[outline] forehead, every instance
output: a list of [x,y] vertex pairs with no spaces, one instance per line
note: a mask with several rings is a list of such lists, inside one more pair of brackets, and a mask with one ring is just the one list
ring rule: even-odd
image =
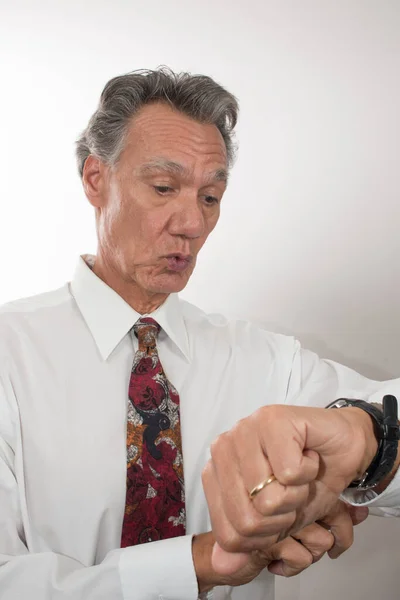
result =
[[209,124],[202,124],[170,107],[165,104],[157,103],[144,106],[133,119],[128,130],[124,150],[120,158],[137,164],[150,161],[161,156],[168,160],[185,165],[189,170],[204,167],[221,168],[227,168],[227,157],[225,144],[221,134],[216,126]]

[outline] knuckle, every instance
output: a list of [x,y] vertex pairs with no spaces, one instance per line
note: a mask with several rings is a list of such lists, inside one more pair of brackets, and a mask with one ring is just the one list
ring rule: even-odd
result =
[[230,430],[232,432],[237,432],[242,430],[243,429],[247,429],[248,424],[251,417],[243,417],[236,422]]
[[313,557],[312,553],[308,552],[306,557],[305,555],[302,561],[302,570],[306,569],[312,565],[314,561],[314,557]]
[[201,477],[203,484],[206,482],[211,475],[211,472],[212,468],[210,462],[208,461],[204,467],[201,473]]
[[309,551],[312,556],[313,562],[316,562],[322,558],[328,549],[329,550],[332,546],[332,545],[328,548],[316,547],[312,547],[308,548]]
[[317,555],[313,556],[313,564],[317,563],[318,562],[322,559],[325,554],[325,552],[323,552]]
[[276,486],[267,493],[260,494],[254,503],[258,511],[264,516],[269,516],[278,514],[282,516],[287,515],[292,515],[294,510],[298,508],[302,504],[301,497],[298,497],[289,490]]
[[245,445],[248,439],[249,435],[252,435],[251,431],[249,431],[250,423],[248,418],[243,418],[236,423],[229,431],[229,440],[231,444],[241,451],[242,451],[243,445]]
[[242,549],[241,538],[236,532],[232,531],[230,533],[226,532],[219,536],[216,536],[216,540],[223,550],[230,552],[238,552]]
[[262,420],[267,419],[268,421],[273,420],[278,420],[284,418],[285,413],[287,409],[283,405],[275,404],[270,405],[261,407],[254,413],[254,417],[258,420]]
[[258,424],[263,420],[264,420],[265,415],[267,407],[260,407],[254,412],[252,414],[249,418],[257,424]]
[[262,494],[259,495],[258,500],[254,503],[261,514],[265,516],[272,515],[276,513],[281,513],[282,507],[288,504],[287,499],[286,500],[287,495],[284,490],[274,487],[276,488],[268,493]]
[[280,483],[285,486],[296,486],[299,479],[302,475],[302,467],[300,464],[296,465],[291,464],[290,469],[286,469],[280,473],[279,478]]
[[330,531],[322,529],[320,536],[319,544],[322,552],[323,551],[324,552],[330,549],[331,549],[335,542],[335,540],[334,536]]
[[201,478],[203,489],[206,495],[213,489],[214,483],[214,479],[213,470],[211,464],[207,464],[203,469],[202,473],[201,474]]
[[268,496],[267,494],[263,494],[263,496],[258,498],[254,504],[257,508],[258,512],[260,512],[263,516],[267,517],[273,515],[277,510],[281,506],[277,498],[272,496]]
[[229,444],[229,432],[223,432],[211,443],[210,448],[210,453],[212,460],[216,459],[225,452]]
[[299,573],[305,570],[310,567],[314,563],[314,559],[311,553],[305,551],[302,552],[300,557],[297,558],[293,565],[290,569],[290,575],[294,574]]
[[243,515],[236,525],[236,530],[240,536],[245,537],[250,537],[256,533],[259,528],[259,524],[257,520],[253,517],[249,515],[250,516]]

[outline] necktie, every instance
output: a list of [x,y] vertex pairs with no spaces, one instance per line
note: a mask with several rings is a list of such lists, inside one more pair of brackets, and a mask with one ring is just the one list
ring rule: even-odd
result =
[[142,318],[134,325],[133,330],[138,339],[138,349],[134,357],[129,386],[129,393],[127,427],[127,481],[126,502],[121,541],[121,547],[185,535],[185,505],[182,450],[181,444],[179,398],[177,391],[167,379],[160,361],[156,344],[160,327],[152,318]]

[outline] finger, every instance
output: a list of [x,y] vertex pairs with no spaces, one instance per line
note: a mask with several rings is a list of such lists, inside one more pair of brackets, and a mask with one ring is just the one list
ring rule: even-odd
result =
[[258,426],[258,430],[264,453],[267,455],[273,472],[281,484],[289,485],[301,485],[311,482],[317,477],[319,469],[319,454],[306,448],[307,430],[306,422],[290,411],[290,406],[273,405],[260,409],[249,418],[254,420]]
[[[258,549],[263,549],[276,543],[278,534],[274,534],[270,535],[262,534],[255,535],[254,531],[256,526],[254,522],[250,521],[251,517],[243,517],[242,529],[238,531],[232,524],[226,515],[223,499],[219,488],[219,484],[215,474],[213,462],[209,461],[203,471],[202,476],[204,490],[208,506],[213,534],[221,549],[229,553],[248,552]],[[294,521],[295,517],[295,513],[275,518],[275,527],[279,532],[282,528],[287,526],[287,519]],[[225,566],[228,561],[228,557],[222,558],[222,554],[219,551],[216,556],[221,558],[221,567],[215,562],[214,568],[218,573],[220,568],[225,572]],[[246,535],[246,527],[249,528],[250,534]],[[258,520],[260,515],[256,515]]]
[[[210,511],[214,535],[222,548],[230,552],[247,551],[264,548],[272,542],[266,539],[274,535],[273,544],[276,540],[276,534],[282,535],[282,532],[288,532],[296,517],[295,512],[285,509],[284,514],[279,514],[282,495],[307,497],[307,490],[287,492],[277,482],[273,482],[284,491],[275,495],[272,500],[267,500],[267,506],[277,506],[277,514],[262,515],[256,508],[255,504],[249,497],[249,493],[244,484],[242,476],[238,469],[239,460],[233,441],[234,434],[227,432],[218,438],[211,446],[211,459],[203,472],[203,484]],[[294,506],[300,502],[292,499],[291,502]]]
[[272,552],[267,554],[272,560],[268,567],[269,571],[274,574],[289,577],[293,576],[298,574],[310,566],[313,562],[313,557],[306,547],[305,547],[291,537],[289,537],[273,547]]
[[250,562],[250,553],[229,553],[222,549],[220,545],[216,542],[213,548],[211,559],[212,566],[217,573],[221,575],[231,575],[243,568]]
[[[213,461],[209,460],[202,472],[202,481],[210,516],[211,526],[214,536],[222,550],[223,549],[227,552],[238,552],[241,548],[241,537],[233,528],[225,513],[219,485]],[[227,559],[225,556],[221,563],[221,569],[224,570]],[[218,564],[216,563],[213,567],[218,571]],[[216,553],[216,561],[221,553]]]
[[369,510],[367,506],[357,506],[347,505],[348,510],[354,526],[355,526],[361,523],[366,520],[369,515]]
[[320,560],[324,554],[332,548],[335,543],[335,539],[332,533],[324,527],[316,523],[314,523],[291,535],[293,538],[302,543],[312,555],[314,563]]
[[335,539],[335,543],[328,552],[329,558],[336,558],[338,557],[351,547],[354,539],[353,522],[347,507],[343,502],[339,502],[335,510],[321,520],[322,523],[328,527]]
[[[268,458],[262,450],[258,436],[254,434],[254,423],[248,418],[239,422],[230,432],[240,474],[243,481],[243,493],[241,497],[241,503],[238,509],[242,511],[246,509],[250,501],[257,512],[264,516],[270,516],[290,512],[304,505],[308,498],[309,490],[308,484],[292,486],[281,485],[279,481],[274,481],[266,486],[252,499],[249,499],[249,492],[256,486],[267,479],[273,473]],[[222,485],[233,485],[229,481],[230,474],[226,464],[221,463],[221,474],[218,469],[218,477]]]

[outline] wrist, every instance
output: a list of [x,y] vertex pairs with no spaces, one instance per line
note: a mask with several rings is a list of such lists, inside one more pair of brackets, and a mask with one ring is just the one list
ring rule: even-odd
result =
[[[327,409],[346,409],[340,412],[352,429],[354,452],[353,456],[354,460],[351,464],[351,469],[357,476],[347,485],[351,488],[363,491],[373,489],[379,493],[389,484],[395,473],[398,465],[398,457],[400,433],[398,418],[398,403],[396,397],[387,393],[382,400],[382,406],[362,400],[341,398],[329,404]],[[358,408],[367,415],[356,414]],[[367,416],[371,417],[370,421]]]
[[207,592],[217,585],[221,584],[218,579],[218,576],[213,569],[211,560],[213,548],[215,541],[213,534],[209,532],[196,535],[193,536],[192,543],[192,551],[193,561],[197,579],[199,593]]
[[374,423],[373,419],[367,412],[360,408],[354,407],[348,407],[342,412],[343,416],[347,416],[351,420],[355,427],[362,432],[363,438],[364,449],[360,457],[360,462],[357,473],[353,479],[358,479],[363,475],[376,455],[378,448],[378,441],[375,434]]

